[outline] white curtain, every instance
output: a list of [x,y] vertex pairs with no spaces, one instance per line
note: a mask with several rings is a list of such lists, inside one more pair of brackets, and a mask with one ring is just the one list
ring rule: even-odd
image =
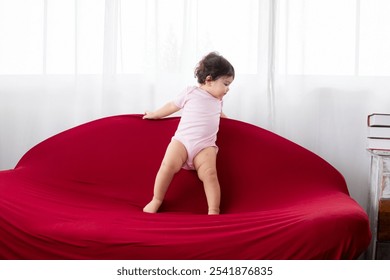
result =
[[390,87],[390,38],[388,34],[390,2],[385,0],[119,0],[0,0],[0,169],[12,168],[29,148],[48,137],[63,130],[93,119],[116,114],[140,113],[160,106],[176,95],[187,85],[195,84],[193,69],[202,56],[211,51],[218,51],[236,67],[236,78],[224,103],[224,111],[229,117],[249,122],[273,131],[317,153],[336,167],[346,178],[351,195],[365,208],[367,202],[369,158],[365,150],[366,116],[372,112],[390,112]]
[[366,206],[369,188],[369,155],[366,148],[367,115],[374,112],[390,112],[390,39],[387,28],[389,24],[390,1],[382,0],[291,0],[276,1],[276,9],[274,57],[274,82],[275,124],[273,128],[276,132],[296,142],[318,154],[336,167],[345,177],[351,194],[361,205]]

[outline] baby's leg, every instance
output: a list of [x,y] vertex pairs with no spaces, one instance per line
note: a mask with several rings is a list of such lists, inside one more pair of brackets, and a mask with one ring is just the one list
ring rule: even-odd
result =
[[187,152],[184,146],[180,141],[172,140],[168,146],[164,157],[159,170],[156,177],[154,187],[154,195],[152,201],[147,204],[142,211],[150,213],[156,213],[161,205],[165,196],[167,190],[172,180],[174,175],[180,170],[187,158]]
[[215,147],[208,147],[199,152],[194,159],[194,164],[196,169],[198,173],[198,176],[203,183],[207,200],[208,206],[208,214],[219,214],[220,210],[220,187],[217,175],[216,164],[216,157],[217,155]]

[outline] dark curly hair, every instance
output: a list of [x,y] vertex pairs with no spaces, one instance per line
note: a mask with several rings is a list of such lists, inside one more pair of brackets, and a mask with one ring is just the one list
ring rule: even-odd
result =
[[215,52],[211,52],[202,59],[198,64],[194,72],[196,78],[199,84],[204,84],[206,81],[206,79],[209,75],[213,81],[223,76],[233,77],[234,79],[235,73],[234,68],[229,61],[222,56]]

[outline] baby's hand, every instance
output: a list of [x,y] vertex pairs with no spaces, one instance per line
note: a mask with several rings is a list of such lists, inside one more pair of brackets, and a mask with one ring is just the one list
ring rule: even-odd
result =
[[154,119],[155,118],[154,113],[155,112],[152,112],[146,111],[143,117],[143,119]]

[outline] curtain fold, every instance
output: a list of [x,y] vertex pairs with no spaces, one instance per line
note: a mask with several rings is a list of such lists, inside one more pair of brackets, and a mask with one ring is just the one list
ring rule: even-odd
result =
[[152,0],[43,0],[39,1],[19,0],[10,1],[0,0],[0,169],[12,168],[20,157],[32,146],[48,137],[65,129],[96,118],[116,114],[139,113],[156,108],[175,96],[186,86],[196,84],[193,73],[196,63],[209,51],[218,51],[235,65],[237,76],[224,103],[224,111],[228,116],[264,127],[294,141],[320,155],[338,168],[346,178],[352,196],[365,208],[368,194],[368,155],[365,149],[366,116],[373,112],[389,112],[390,40],[387,35],[388,17],[390,2],[385,0],[245,0],[172,0],[168,1]]

